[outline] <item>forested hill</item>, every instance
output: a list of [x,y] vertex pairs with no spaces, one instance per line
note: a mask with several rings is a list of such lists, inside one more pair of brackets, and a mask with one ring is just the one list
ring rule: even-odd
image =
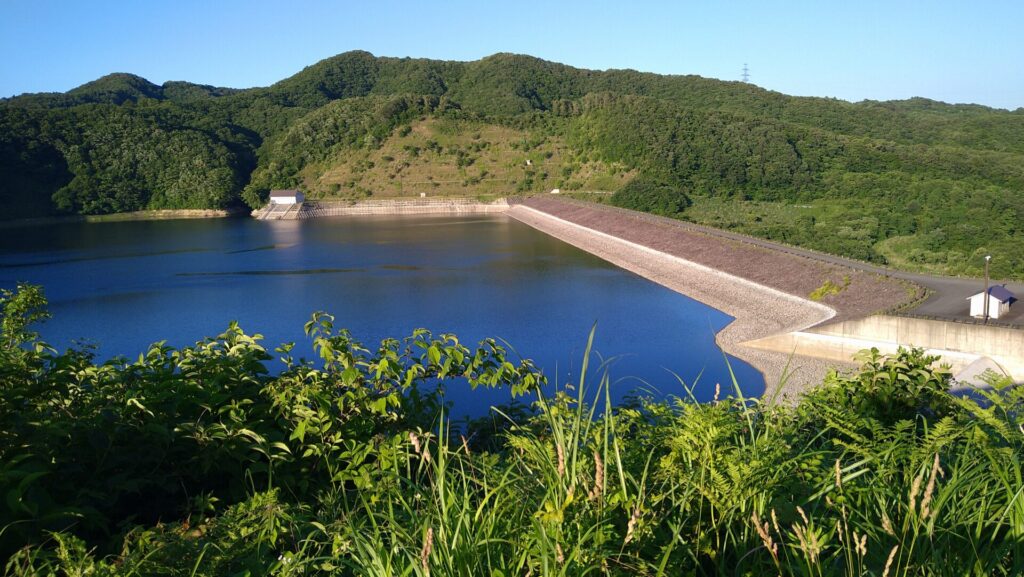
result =
[[627,70],[589,71],[519,55],[499,54],[473,62],[380,58],[364,52],[351,52],[321,61],[269,87],[238,90],[181,82],[158,85],[131,74],[111,74],[62,94],[29,94],[0,101],[0,218],[174,208],[260,206],[270,188],[300,186],[315,196],[397,196],[425,192],[468,195],[563,191],[612,192],[619,205],[673,215],[859,258],[936,272],[977,273],[982,254],[993,253],[994,275],[1024,277],[1024,250],[1020,243],[1024,209],[1024,109],[1005,111],[974,105],[951,105],[920,98],[903,101],[851,103],[832,99],[791,97],[748,84],[685,76],[664,76]]

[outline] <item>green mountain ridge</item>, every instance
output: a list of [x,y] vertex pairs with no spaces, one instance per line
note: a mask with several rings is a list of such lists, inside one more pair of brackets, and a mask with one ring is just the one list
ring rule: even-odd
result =
[[0,99],[0,105],[27,107],[62,108],[85,104],[112,104],[119,105],[129,102],[136,103],[141,99],[165,100],[175,102],[186,102],[206,98],[213,98],[241,92],[240,89],[217,87],[182,81],[168,81],[161,85],[157,85],[142,77],[128,73],[112,73],[74,88],[65,93],[47,93],[25,94],[5,99]]
[[1024,253],[1017,243],[1024,218],[1024,108],[1013,112],[976,105],[948,104],[922,98],[883,102],[788,96],[749,84],[688,76],[667,76],[628,70],[591,71],[522,55],[500,53],[473,62],[381,57],[357,50],[328,58],[266,88],[229,89],[178,81],[158,85],[133,74],[113,73],[62,94],[31,94],[0,100],[0,198],[7,208],[3,218],[170,208],[220,208],[264,203],[269,188],[303,186],[314,196],[398,196],[420,192],[463,195],[533,193],[550,190],[619,192],[611,198],[618,204],[677,216],[857,258],[935,272],[976,273],[980,254],[997,253],[995,275],[1024,277]]

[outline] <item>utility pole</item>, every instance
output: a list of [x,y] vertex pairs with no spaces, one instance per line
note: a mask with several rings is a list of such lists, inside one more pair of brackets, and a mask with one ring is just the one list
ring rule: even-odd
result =
[[986,255],[985,260],[985,283],[983,309],[983,314],[984,322],[987,323],[989,316],[989,302],[990,298],[989,291],[989,263],[991,259],[991,255]]
[[745,62],[743,66],[742,77],[742,82],[747,83],[749,82],[749,71],[748,67],[746,63]]

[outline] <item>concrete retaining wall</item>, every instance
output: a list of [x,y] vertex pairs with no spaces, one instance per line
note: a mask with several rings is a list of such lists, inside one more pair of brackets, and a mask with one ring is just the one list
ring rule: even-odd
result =
[[1024,331],[1011,328],[882,315],[877,315],[861,319],[844,321],[797,332],[758,339],[744,344],[753,348],[787,352],[826,359],[849,361],[858,351],[874,347],[885,353],[894,353],[900,345],[920,347],[942,356],[942,360],[952,365],[955,374],[983,356],[992,359],[1017,381],[1024,381]]
[[875,335],[879,340],[900,342],[917,346],[929,346],[956,351],[969,352],[986,355],[1004,355],[1011,352],[1024,356],[1024,331],[1005,327],[893,316],[878,315],[858,320],[852,320],[819,327],[812,331],[821,334],[841,336],[858,335]]
[[296,218],[302,219],[329,216],[362,215],[444,214],[473,214],[505,212],[510,206],[504,198],[488,203],[465,199],[397,199],[395,200],[369,200],[352,203],[340,202],[306,202]]

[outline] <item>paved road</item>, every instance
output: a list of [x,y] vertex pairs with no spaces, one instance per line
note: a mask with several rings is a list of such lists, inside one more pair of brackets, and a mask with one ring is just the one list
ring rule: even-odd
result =
[[[984,279],[976,278],[940,276],[906,272],[870,264],[855,260],[782,244],[746,235],[663,217],[628,211],[640,218],[647,219],[716,237],[729,239],[830,263],[911,281],[925,287],[931,291],[929,298],[909,312],[909,314],[963,321],[974,321],[969,315],[968,297],[984,290]],[[999,319],[998,324],[1009,324],[1024,327],[1024,301],[1011,306],[1010,314]],[[1019,298],[1024,299],[1024,283],[1017,282],[993,281],[993,284],[1003,284]],[[614,210],[625,210],[605,205],[599,205]]]
[[[984,290],[985,280],[980,278],[939,276],[902,271],[806,249],[798,248],[726,231],[722,231],[690,223],[683,223],[688,226],[707,234],[753,243],[757,245],[831,263],[911,281],[929,289],[931,293],[927,300],[908,312],[912,314],[960,320],[971,320],[967,298]],[[999,319],[1000,323],[1020,324],[1024,325],[1024,302],[1011,308],[1010,314]],[[1017,295],[1024,297],[1024,283],[1016,282],[990,281],[991,284],[1001,284]]]
[[[931,291],[929,298],[908,313],[912,314],[957,320],[970,320],[968,297],[984,290],[985,280],[978,278],[939,276],[901,271],[806,249],[798,248],[748,236],[683,222],[688,227],[706,234],[737,240],[826,262],[885,275],[913,282],[925,287]],[[1024,324],[1024,302],[1011,307],[1009,315],[999,319],[1000,324]],[[1024,297],[1024,283],[1018,282],[990,281],[994,284],[1004,284],[1014,294]]]

